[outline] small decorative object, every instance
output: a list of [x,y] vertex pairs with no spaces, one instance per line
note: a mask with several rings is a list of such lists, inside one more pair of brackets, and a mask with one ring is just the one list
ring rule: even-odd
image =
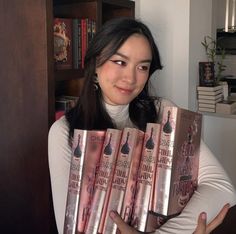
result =
[[[222,78],[222,72],[225,71],[226,67],[227,66],[223,64],[223,62],[225,58],[225,50],[219,47],[217,47],[216,42],[213,38],[209,36],[205,36],[203,41],[200,43],[204,46],[206,54],[208,59],[208,63],[206,62],[205,68],[201,68],[200,66],[204,66],[199,63],[199,70],[200,86],[217,86]],[[216,52],[218,56],[216,60]],[[213,70],[215,72],[212,72],[212,68]]]

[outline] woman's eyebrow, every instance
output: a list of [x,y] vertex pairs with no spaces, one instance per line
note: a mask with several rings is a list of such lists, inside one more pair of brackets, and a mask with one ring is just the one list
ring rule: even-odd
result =
[[[114,55],[117,55],[124,58],[125,59],[129,60],[129,57],[117,51]],[[151,63],[152,60],[150,59],[145,59],[143,60],[139,61],[142,63]]]

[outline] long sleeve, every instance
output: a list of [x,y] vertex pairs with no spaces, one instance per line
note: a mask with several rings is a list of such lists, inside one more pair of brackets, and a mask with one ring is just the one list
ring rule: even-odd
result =
[[54,211],[58,230],[58,233],[61,234],[63,233],[63,228],[65,215],[65,211],[67,195],[68,182],[70,169],[71,153],[71,148],[68,143],[68,126],[65,118],[63,117],[54,123],[50,129],[48,139],[48,155],[50,174],[52,191]]
[[200,152],[199,175],[199,184],[197,189],[188,203],[180,215],[176,217],[171,219],[160,228],[156,233],[161,234],[188,234],[193,233],[196,226],[197,222],[198,215],[203,211],[207,212],[208,222],[212,220],[217,214],[224,204],[229,203],[232,205],[236,205],[236,198],[235,191],[227,175],[222,167],[212,153],[208,148],[202,140],[201,143]]

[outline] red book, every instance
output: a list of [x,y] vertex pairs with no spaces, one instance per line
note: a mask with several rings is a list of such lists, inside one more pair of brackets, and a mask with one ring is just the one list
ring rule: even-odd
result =
[[117,229],[117,225],[111,220],[108,213],[112,210],[117,211],[120,215],[122,211],[122,216],[126,218],[126,222],[130,220],[134,198],[134,194],[139,164],[140,157],[142,150],[143,137],[144,133],[138,129],[132,128],[124,128],[122,135],[121,141],[118,154],[113,178],[111,186],[111,190],[107,206],[107,210],[103,210],[102,219],[104,215],[104,223],[102,226],[102,230],[99,231],[99,233],[108,234],[116,234]]
[[144,142],[142,152],[141,159],[138,176],[137,181],[137,186],[134,205],[132,218],[131,225],[140,231],[144,232],[146,228],[147,220],[150,207],[150,202],[152,197],[156,167],[157,157],[159,147],[160,129],[161,129],[160,124],[148,123],[146,129]]
[[112,178],[115,166],[115,164],[119,147],[121,135],[121,131],[116,129],[107,129],[101,156],[95,182],[95,186],[93,198],[91,208],[89,212],[89,217],[88,221],[86,225],[85,232],[86,234],[93,233],[97,233],[99,228],[100,223],[104,221],[101,220],[102,211],[106,209],[105,204],[107,199],[108,199],[111,187]]
[[162,128],[161,133],[157,169],[156,173],[155,192],[153,202],[152,211],[163,216],[172,216],[181,212],[189,200],[197,186],[199,163],[199,158],[201,134],[202,115],[201,114],[177,107],[165,107],[163,113]]
[[54,24],[53,28],[54,38],[54,54],[55,68],[58,69],[72,69],[72,23],[72,19],[68,18],[54,18]]

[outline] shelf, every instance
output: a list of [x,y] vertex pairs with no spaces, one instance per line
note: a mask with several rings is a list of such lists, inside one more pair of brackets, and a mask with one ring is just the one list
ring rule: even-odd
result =
[[225,118],[236,119],[236,114],[224,114],[218,113],[204,112],[198,112],[200,113],[204,114],[202,115],[217,117],[221,118]]

